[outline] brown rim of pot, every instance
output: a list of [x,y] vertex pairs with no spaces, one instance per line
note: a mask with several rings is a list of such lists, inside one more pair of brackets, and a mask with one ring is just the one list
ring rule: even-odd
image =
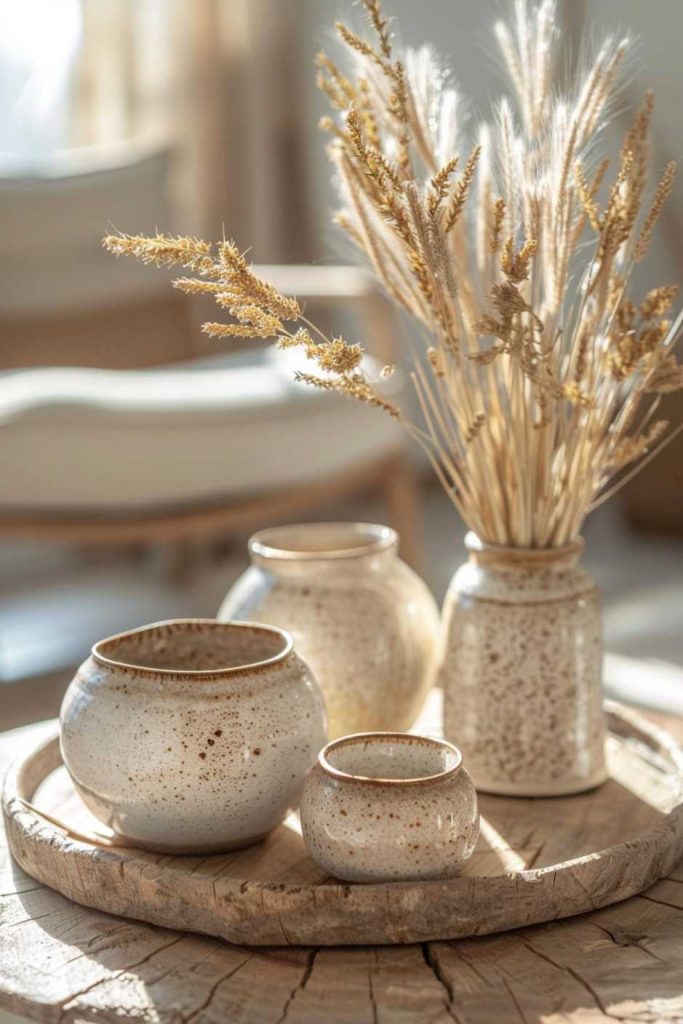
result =
[[[166,676],[177,678],[203,680],[221,678],[259,671],[284,661],[293,651],[293,639],[289,633],[277,627],[258,623],[235,621],[222,622],[214,619],[202,618],[180,618],[159,621],[119,633],[102,639],[93,645],[91,654],[95,661],[105,666],[120,669],[126,669],[143,675]],[[280,637],[282,641],[282,649],[270,657],[238,665],[207,669],[175,669],[158,667],[119,660],[102,652],[102,647],[134,636],[166,628],[171,633],[178,626],[187,628],[188,633],[194,627],[207,627],[220,630],[243,630]]]
[[[321,751],[318,757],[318,762],[323,771],[337,780],[370,784],[402,787],[439,781],[455,774],[463,765],[462,754],[458,748],[446,740],[399,732],[374,731],[370,732],[352,734],[338,738],[328,743]],[[336,768],[327,761],[327,754],[340,747],[360,743],[366,743],[374,740],[381,740],[416,744],[444,750],[453,757],[453,764],[442,771],[431,775],[393,779],[353,774]]]
[[509,564],[536,565],[550,564],[580,555],[585,547],[584,539],[580,537],[561,547],[554,548],[550,547],[546,548],[516,547],[490,544],[481,540],[472,530],[465,535],[465,546],[469,553],[478,561],[501,561]]
[[[249,550],[252,555],[268,560],[303,561],[342,559],[365,556],[383,551],[398,545],[398,536],[395,530],[385,525],[359,522],[336,522],[325,522],[289,524],[257,531],[249,540]],[[299,534],[304,538],[324,537],[327,532],[331,537],[337,531],[341,539],[338,544],[331,543],[328,547],[306,547],[305,540],[299,545],[292,539]]]

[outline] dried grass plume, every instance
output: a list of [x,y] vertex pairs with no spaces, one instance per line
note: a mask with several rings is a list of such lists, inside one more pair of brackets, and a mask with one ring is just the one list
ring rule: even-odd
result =
[[343,24],[337,25],[345,60],[318,55],[318,84],[330,101],[331,115],[323,119],[342,204],[335,217],[391,296],[421,327],[411,374],[424,422],[409,423],[363,370],[361,347],[319,332],[294,300],[283,296],[255,274],[231,241],[213,247],[193,238],[109,236],[104,243],[114,254],[129,253],[145,262],[186,267],[193,275],[173,282],[185,292],[210,292],[232,321],[203,325],[211,336],[274,338],[280,347],[300,346],[312,361],[312,372],[298,375],[305,382],[369,402],[398,417],[427,452],[441,482],[468,526],[488,543],[526,547],[559,547],[578,537],[585,515],[629,478],[638,459],[647,458],[672,435],[664,421],[654,419],[661,394],[683,387],[683,372],[673,352],[681,317],[670,319],[677,288],[668,284],[634,300],[628,291],[632,268],[647,255],[657,221],[674,184],[675,166],[669,165],[654,184],[649,178],[651,93],[636,113],[615,165],[600,152],[602,130],[617,90],[628,41],[609,36],[563,95],[552,77],[558,43],[553,0],[514,0],[512,22],[495,28],[512,95],[498,102],[490,122],[469,133],[461,115],[463,105],[449,71],[429,48],[399,50],[379,0],[361,0],[368,19],[368,34],[359,35]]

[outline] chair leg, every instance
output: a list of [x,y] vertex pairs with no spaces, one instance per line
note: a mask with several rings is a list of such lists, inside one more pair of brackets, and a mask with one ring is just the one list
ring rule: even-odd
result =
[[202,551],[201,546],[198,542],[187,539],[157,544],[154,549],[155,563],[161,577],[169,587],[180,587],[188,583],[199,567],[202,559]]
[[407,456],[401,455],[391,459],[382,470],[382,488],[389,512],[390,524],[399,533],[401,558],[419,573],[422,567],[423,555],[420,537],[420,510],[416,477],[414,469]]

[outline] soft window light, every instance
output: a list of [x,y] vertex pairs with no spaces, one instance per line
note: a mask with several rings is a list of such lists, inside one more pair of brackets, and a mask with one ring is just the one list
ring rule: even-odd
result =
[[39,168],[47,163],[53,151],[66,145],[68,141],[70,108],[69,99],[72,73],[82,34],[82,8],[78,0],[0,0],[0,95],[4,96],[0,110],[0,153],[5,164],[18,165],[21,170]]

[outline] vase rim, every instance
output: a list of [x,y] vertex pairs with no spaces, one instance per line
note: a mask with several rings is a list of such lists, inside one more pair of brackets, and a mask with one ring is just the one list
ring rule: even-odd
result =
[[[379,731],[372,731],[343,736],[329,742],[319,753],[318,762],[322,770],[331,777],[341,782],[351,782],[369,785],[398,788],[436,782],[454,775],[463,765],[462,753],[455,745],[444,739],[403,732]],[[358,774],[338,768],[330,762],[330,755],[337,750],[358,744],[371,745],[379,745],[383,743],[410,744],[442,753],[449,759],[444,769],[425,775],[392,778]]]
[[547,547],[543,548],[497,545],[482,541],[474,531],[468,531],[465,537],[465,545],[468,552],[475,557],[480,556],[487,556],[514,564],[516,562],[524,563],[547,564],[580,555],[585,547],[585,540],[579,536],[569,543],[560,547]]
[[398,547],[398,536],[395,530],[385,525],[359,522],[316,522],[284,525],[265,529],[253,534],[248,545],[251,556],[270,561],[324,561],[363,557]]
[[[141,676],[159,676],[168,678],[201,681],[221,679],[260,672],[284,661],[293,652],[293,638],[289,633],[275,626],[258,623],[230,621],[226,622],[205,618],[180,618],[156,622],[119,633],[96,642],[91,649],[91,655],[96,662],[111,669],[128,671]],[[271,653],[264,651],[263,656],[241,658],[238,663],[212,667],[192,669],[181,665],[177,668],[157,666],[147,658],[123,658],[115,656],[117,649],[127,641],[137,637],[155,637],[194,634],[205,636],[219,631],[224,634],[237,633],[266,636],[273,641],[279,641],[279,648]]]

